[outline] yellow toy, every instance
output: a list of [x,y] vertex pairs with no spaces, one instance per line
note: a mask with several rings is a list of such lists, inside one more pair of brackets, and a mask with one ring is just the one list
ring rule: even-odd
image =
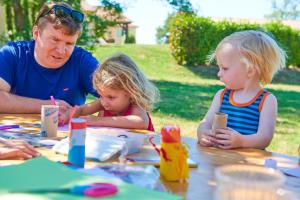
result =
[[177,181],[186,180],[189,176],[189,169],[187,161],[188,153],[185,146],[181,143],[180,132],[180,128],[177,126],[164,126],[161,131],[162,139],[161,145],[161,149],[156,148],[156,146],[151,142],[160,156],[160,174],[165,180],[170,181]]

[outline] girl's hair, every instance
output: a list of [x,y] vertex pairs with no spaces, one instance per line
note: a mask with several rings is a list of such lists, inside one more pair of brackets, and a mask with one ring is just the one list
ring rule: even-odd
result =
[[93,75],[93,85],[95,89],[103,87],[109,87],[113,89],[118,89],[123,90],[127,92],[131,95],[131,99],[132,103],[147,111],[152,110],[153,106],[159,99],[159,92],[157,88],[148,80],[131,58],[124,54],[116,54],[103,62],[96,70]]
[[218,45],[214,53],[210,57],[210,61],[215,60],[216,52],[221,48],[223,44],[229,43],[233,45],[239,52],[241,56],[241,60],[246,64],[248,68],[253,67],[256,69],[259,75],[259,79],[263,85],[271,82],[274,75],[278,70],[285,67],[286,55],[284,51],[279,47],[275,40],[265,33],[261,31],[251,30],[236,32],[224,38]]

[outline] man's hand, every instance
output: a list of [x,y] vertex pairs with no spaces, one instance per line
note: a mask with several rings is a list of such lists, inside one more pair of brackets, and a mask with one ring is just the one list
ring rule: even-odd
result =
[[40,156],[40,153],[34,149],[34,147],[30,145],[26,142],[21,140],[0,140],[0,159],[29,159],[38,156]]
[[59,109],[59,113],[63,113],[68,112],[71,108],[72,110],[72,106],[68,104],[68,103],[63,100],[56,100],[56,102],[58,102]]

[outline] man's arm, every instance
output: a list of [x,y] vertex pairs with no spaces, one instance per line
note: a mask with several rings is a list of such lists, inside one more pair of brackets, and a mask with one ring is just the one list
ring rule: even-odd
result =
[[[41,106],[44,105],[50,105],[52,101],[48,100],[43,100],[18,96],[10,93],[10,86],[6,81],[1,78],[0,79],[0,113],[40,113],[41,111]],[[71,107],[67,103],[63,101],[59,101],[59,105],[62,106],[67,106]]]

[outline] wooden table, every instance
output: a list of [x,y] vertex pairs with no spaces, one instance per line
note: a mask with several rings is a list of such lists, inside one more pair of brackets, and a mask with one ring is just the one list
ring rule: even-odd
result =
[[[182,196],[186,199],[204,199],[206,200],[213,199],[213,195],[216,185],[214,174],[215,168],[222,165],[231,164],[239,164],[260,165],[264,164],[265,159],[270,158],[276,160],[279,168],[294,168],[300,165],[299,157],[294,157],[276,153],[269,152],[261,150],[253,149],[220,150],[222,149],[200,147],[195,139],[191,138],[183,138],[183,141],[189,145],[190,149],[190,157],[198,163],[198,168],[190,169],[190,179],[186,182],[163,182],[167,190]],[[40,130],[34,127],[30,127],[30,125],[40,123],[40,115],[31,115],[27,114],[15,115],[0,114],[0,123],[9,122],[21,125],[25,127],[29,127],[28,131],[37,132]],[[299,198],[300,194],[300,179],[298,178],[287,176],[286,182],[283,188],[293,191]],[[67,156],[56,154],[51,150],[43,148],[39,148],[39,151],[45,156],[52,160],[59,161],[65,161]],[[138,157],[145,156],[154,156],[156,153],[151,146],[145,146],[141,153],[133,155]],[[0,164],[17,163],[23,162],[16,160],[7,160],[3,161],[0,161]],[[97,162],[87,161],[87,165],[97,165]],[[157,145],[159,142],[157,139],[156,141]]]

